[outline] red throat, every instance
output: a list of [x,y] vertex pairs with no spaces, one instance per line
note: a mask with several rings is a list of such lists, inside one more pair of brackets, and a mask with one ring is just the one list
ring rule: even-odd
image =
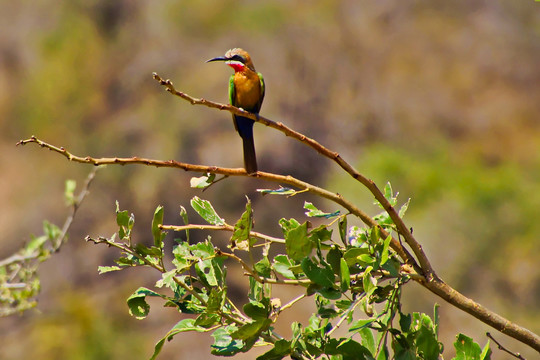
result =
[[234,69],[235,73],[241,71],[243,71],[245,67],[245,65],[241,63],[237,62],[231,62],[226,64],[230,66],[230,67]]

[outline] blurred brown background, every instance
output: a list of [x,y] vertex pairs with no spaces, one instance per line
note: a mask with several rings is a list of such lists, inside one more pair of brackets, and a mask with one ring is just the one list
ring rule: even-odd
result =
[[[33,234],[39,235],[44,218],[60,225],[68,214],[62,197],[65,178],[74,178],[81,184],[91,167],[74,163],[35,146],[15,147],[17,140],[33,135],[83,156],[135,156],[232,167],[242,167],[241,143],[228,113],[192,106],[164,92],[150,76],[154,70],[190,95],[226,102],[229,69],[222,64],[205,64],[205,60],[222,54],[232,46],[249,50],[258,71],[264,73],[267,90],[261,114],[296,129],[336,151],[382,187],[389,180],[403,201],[412,198],[406,221],[424,247],[441,277],[466,295],[535,332],[540,332],[540,220],[540,4],[530,0],[461,0],[449,2],[403,1],[195,1],[80,0],[60,3],[52,0],[17,1],[0,1],[0,149],[1,259],[16,251]],[[247,193],[253,201],[257,229],[279,237],[278,219],[282,217],[302,217],[304,199],[333,212],[336,206],[308,196],[289,199],[261,197],[254,189],[277,186],[251,179],[231,178],[202,193],[189,187],[189,172],[140,166],[109,167],[99,173],[71,231],[69,244],[41,267],[42,289],[37,310],[0,320],[1,359],[148,359],[156,342],[183,316],[153,300],[149,318],[140,322],[128,315],[125,299],[140,285],[152,287],[159,275],[140,268],[98,276],[97,265],[112,265],[116,251],[83,242],[84,236],[112,235],[115,231],[115,200],[136,215],[136,241],[151,242],[150,220],[158,203],[166,207],[165,223],[180,224],[178,212],[195,194],[209,200],[230,224],[241,215]],[[255,136],[260,169],[294,176],[345,195],[372,214],[378,213],[369,194],[335,165],[278,132],[256,124]],[[452,358],[454,336],[461,331],[484,346],[487,330],[513,350],[533,359],[536,353],[449,306],[419,286],[410,283],[404,298],[405,310],[432,312],[433,302],[441,303],[441,338],[445,345],[445,358]],[[208,359],[211,340],[207,334],[179,336],[165,346],[160,359]],[[289,322],[306,318],[297,309],[278,324],[284,336],[289,334]],[[293,298],[296,289],[282,291],[283,301]],[[240,284],[233,288],[241,299],[245,291]],[[508,357],[495,349],[494,360]],[[225,234],[211,234],[224,243]],[[190,211],[193,222],[203,221]]]

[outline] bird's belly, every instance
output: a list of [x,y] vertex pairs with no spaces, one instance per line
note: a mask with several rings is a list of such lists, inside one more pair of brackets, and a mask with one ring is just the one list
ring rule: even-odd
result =
[[259,102],[260,94],[260,85],[257,78],[257,82],[249,81],[240,81],[235,84],[236,102],[236,106],[248,111],[258,111],[257,107]]

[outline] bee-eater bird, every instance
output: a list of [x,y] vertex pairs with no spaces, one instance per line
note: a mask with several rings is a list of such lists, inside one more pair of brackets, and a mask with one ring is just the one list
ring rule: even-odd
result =
[[[263,76],[256,71],[249,54],[241,48],[234,48],[226,52],[225,56],[213,58],[206,62],[219,61],[223,61],[234,70],[234,74],[230,77],[229,86],[229,100],[231,105],[245,110],[252,113],[258,114],[260,110],[265,94],[265,86]],[[233,121],[236,129],[243,141],[244,163],[245,170],[249,174],[257,173],[257,165],[254,142],[253,131],[254,120],[233,114]]]

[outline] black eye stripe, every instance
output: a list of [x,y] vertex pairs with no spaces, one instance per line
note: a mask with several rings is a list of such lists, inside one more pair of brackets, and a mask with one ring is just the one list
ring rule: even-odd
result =
[[244,63],[246,62],[245,58],[240,55],[237,55],[237,54],[232,57],[231,56],[231,60],[238,61]]

